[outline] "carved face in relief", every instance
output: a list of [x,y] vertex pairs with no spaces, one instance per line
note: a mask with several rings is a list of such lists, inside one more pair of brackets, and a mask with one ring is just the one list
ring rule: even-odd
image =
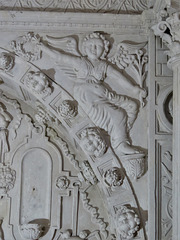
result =
[[48,83],[46,78],[41,72],[40,74],[36,74],[34,75],[32,85],[34,89],[36,92],[40,92],[44,90]]
[[86,41],[86,46],[85,50],[87,55],[89,59],[95,60],[100,58],[102,55],[104,51],[104,44],[102,40],[101,39],[93,38]]
[[44,74],[41,72],[29,72],[27,76],[26,77],[26,81],[25,79],[26,83],[27,87],[28,87],[33,91],[38,94],[47,94],[47,95],[51,93],[51,89],[52,88],[48,87],[49,83],[48,79],[45,74]]
[[126,206],[122,206],[118,211],[116,217],[116,225],[118,233],[125,239],[129,239],[133,238],[137,231],[138,231],[140,223],[140,220],[138,216],[132,209],[128,209]]
[[97,130],[93,128],[88,128],[84,130],[83,130],[81,134],[81,144],[84,150],[90,155],[94,155],[96,157],[100,157],[105,153],[106,149],[106,144],[104,140],[99,134]]
[[102,58],[100,59],[105,59],[109,50],[109,41],[105,39],[105,37],[104,35],[97,32],[93,32],[85,37],[83,42],[82,45],[82,51],[88,58],[92,60],[96,60]]

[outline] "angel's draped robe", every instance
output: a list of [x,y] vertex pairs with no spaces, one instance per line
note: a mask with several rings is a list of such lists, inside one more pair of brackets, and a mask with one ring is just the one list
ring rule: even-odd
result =
[[97,61],[95,67],[86,57],[82,57],[82,61],[77,71],[77,75],[78,79],[74,87],[74,97],[95,125],[107,131],[110,136],[111,140],[111,144],[114,149],[118,147],[122,142],[129,142],[128,131],[132,126],[137,115],[138,108],[135,102],[129,98],[121,95],[119,95],[115,92],[110,90],[104,85],[104,81],[107,76],[107,72],[108,62],[101,60]]

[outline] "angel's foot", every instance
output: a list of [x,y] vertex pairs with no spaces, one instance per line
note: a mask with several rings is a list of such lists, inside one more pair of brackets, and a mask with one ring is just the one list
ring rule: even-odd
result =
[[127,142],[122,142],[118,147],[118,152],[119,150],[121,154],[133,154],[141,152],[135,148],[135,147],[131,145]]

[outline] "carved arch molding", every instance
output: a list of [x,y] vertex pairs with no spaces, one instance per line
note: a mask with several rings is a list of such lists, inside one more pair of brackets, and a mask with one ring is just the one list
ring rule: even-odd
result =
[[130,239],[149,240],[172,239],[173,216],[172,209],[172,121],[173,117],[172,96],[172,72],[167,66],[168,57],[162,53],[168,49],[162,38],[154,35],[152,27],[175,11],[175,2],[167,11],[165,2],[148,4],[144,1],[91,1],[59,1],[55,4],[51,1],[12,1],[14,5],[5,3],[0,5],[0,27],[1,31],[0,42],[0,240],[42,239],[46,240],[75,239],[121,240]]

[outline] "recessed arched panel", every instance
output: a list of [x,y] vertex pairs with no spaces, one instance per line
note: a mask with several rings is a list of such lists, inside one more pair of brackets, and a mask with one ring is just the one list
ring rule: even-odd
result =
[[21,193],[20,216],[20,223],[22,224],[26,222],[31,222],[37,219],[50,219],[51,205],[51,182],[52,164],[51,159],[49,155],[45,150],[38,148],[32,148],[24,155],[21,166]]

